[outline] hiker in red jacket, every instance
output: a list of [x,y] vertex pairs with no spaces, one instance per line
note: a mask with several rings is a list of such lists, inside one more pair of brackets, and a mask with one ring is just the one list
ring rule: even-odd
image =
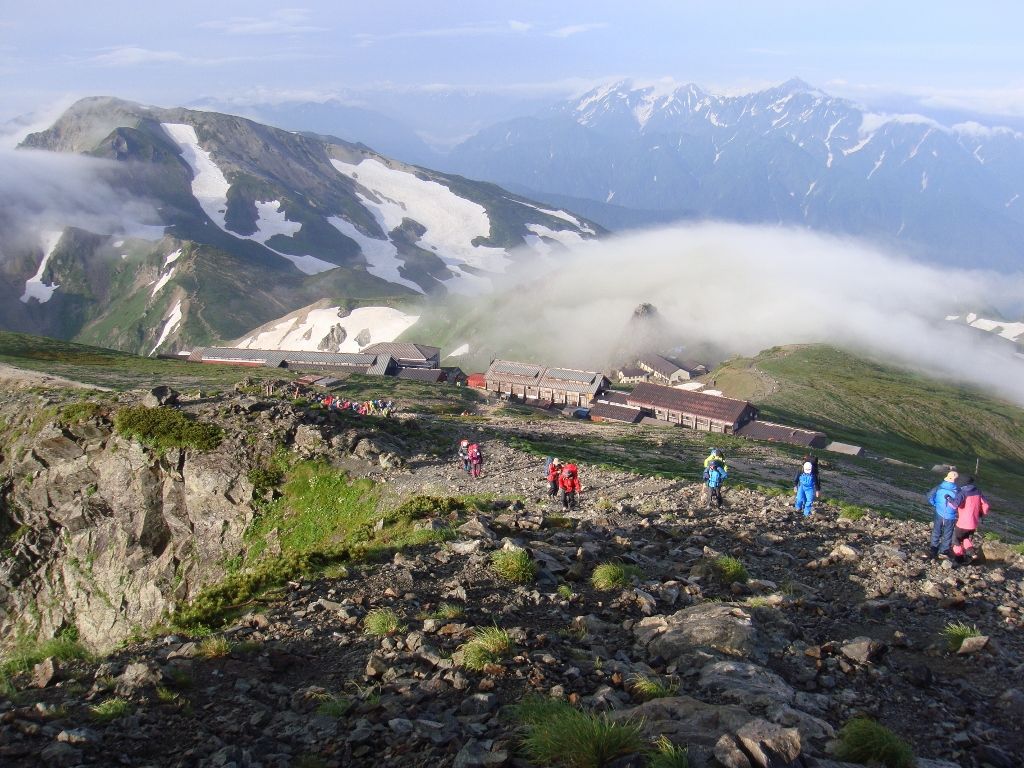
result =
[[565,510],[578,506],[578,495],[581,490],[577,466],[571,462],[563,466],[559,475],[558,482],[562,492],[562,503]]
[[561,460],[557,458],[553,458],[548,466],[547,472],[548,490],[548,494],[549,498],[553,498],[557,496],[559,491],[559,479],[562,468]]

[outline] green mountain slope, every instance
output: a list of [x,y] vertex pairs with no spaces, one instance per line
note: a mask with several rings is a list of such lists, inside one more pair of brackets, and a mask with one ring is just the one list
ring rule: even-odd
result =
[[752,359],[745,358],[728,361],[710,375],[727,395],[749,399],[760,407],[763,418],[821,429],[833,439],[863,445],[868,451],[923,467],[946,462],[973,473],[976,460],[980,462],[979,482],[1012,500],[1024,496],[1024,410],[975,390],[931,379],[926,376],[824,346],[773,347]]

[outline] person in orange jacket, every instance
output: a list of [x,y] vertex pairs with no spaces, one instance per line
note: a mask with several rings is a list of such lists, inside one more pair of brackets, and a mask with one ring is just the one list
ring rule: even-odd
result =
[[558,481],[562,494],[562,503],[565,510],[578,505],[578,498],[581,488],[577,466],[571,462],[563,466],[560,472]]

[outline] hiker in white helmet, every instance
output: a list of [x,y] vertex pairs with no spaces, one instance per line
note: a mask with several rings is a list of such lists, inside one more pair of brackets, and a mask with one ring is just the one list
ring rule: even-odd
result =
[[813,513],[814,501],[820,497],[820,488],[818,479],[811,461],[805,461],[802,466],[802,471],[797,474],[794,483],[794,491],[796,495],[794,505],[797,511],[802,511],[804,517],[810,517]]

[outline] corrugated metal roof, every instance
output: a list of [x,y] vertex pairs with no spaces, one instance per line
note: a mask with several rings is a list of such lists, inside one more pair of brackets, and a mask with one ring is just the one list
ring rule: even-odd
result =
[[618,370],[621,378],[645,378],[650,375],[647,371],[635,366],[624,366]]
[[559,368],[547,368],[542,378],[560,381],[571,381],[589,384],[602,374],[579,370]]
[[670,378],[674,374],[680,370],[680,367],[674,363],[659,355],[647,355],[639,359],[639,365],[647,367],[666,378]]
[[626,406],[630,392],[614,390],[607,390],[600,396],[600,400],[611,404]]
[[364,366],[371,365],[376,361],[376,356],[359,353],[339,353],[312,351],[281,351],[282,358],[289,363],[309,363],[331,365],[347,365]]
[[492,360],[490,367],[485,375],[489,378],[501,375],[508,375],[535,379],[540,377],[543,372],[543,367],[533,364],[501,360]]
[[261,350],[215,347],[208,347],[201,351],[200,361],[205,362],[253,363],[265,365],[269,367],[279,367],[285,354],[277,350]]
[[640,383],[635,388],[628,399],[628,404],[642,407],[668,409],[729,424],[734,424],[743,416],[745,409],[754,407],[747,402],[724,397],[712,396],[654,384]]
[[608,419],[630,423],[634,423],[641,419],[642,413],[638,408],[633,408],[602,402],[594,403],[590,408],[590,414],[592,419]]
[[415,360],[423,362],[427,362],[434,357],[439,357],[440,349],[435,347],[409,342],[381,342],[368,345],[360,351],[365,354],[384,355],[403,360]]
[[393,358],[387,355],[379,355],[374,363],[367,368],[366,375],[377,375],[382,376],[387,375],[389,369],[394,363]]
[[825,434],[820,432],[802,429],[764,421],[753,420],[736,431],[737,435],[750,439],[778,442],[804,447],[810,447],[816,442],[820,442],[826,438]]

